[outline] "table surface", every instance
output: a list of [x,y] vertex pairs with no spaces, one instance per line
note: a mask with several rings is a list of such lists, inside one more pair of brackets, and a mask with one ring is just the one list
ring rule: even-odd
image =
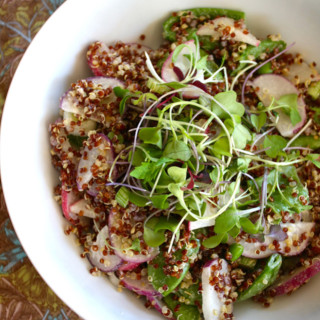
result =
[[[23,250],[11,223],[5,203],[0,181],[0,320],[36,320],[40,319],[55,320],[75,320],[81,318],[59,299],[38,274]],[[62,4],[65,0],[0,0],[0,121],[8,88],[18,64],[30,42],[51,14]]]

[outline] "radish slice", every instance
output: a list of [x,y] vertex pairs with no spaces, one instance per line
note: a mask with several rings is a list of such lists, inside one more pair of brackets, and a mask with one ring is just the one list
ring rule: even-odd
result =
[[156,290],[154,288],[150,282],[149,283],[147,275],[143,275],[140,274],[145,270],[145,274],[147,274],[147,270],[145,269],[140,270],[142,271],[136,272],[125,272],[123,277],[121,277],[121,279],[120,284],[124,286],[128,289],[132,291],[133,291],[139,295],[150,296],[157,296],[161,297],[161,294]]
[[[77,179],[78,189],[81,191],[88,188],[89,181],[95,177],[103,177],[108,178],[109,169],[111,168],[114,157],[114,153],[112,145],[109,139],[103,134],[91,134],[87,141],[87,144],[83,151],[82,156],[79,163],[77,174]],[[112,178],[116,175],[116,170],[113,170]]]
[[[259,242],[255,239],[251,238],[243,239],[237,242],[243,246],[244,250],[242,255],[246,257],[256,259],[260,259],[268,257],[272,255],[273,253],[278,252],[285,256],[292,256],[297,255],[304,251],[308,245],[310,241],[313,231],[315,224],[314,222],[299,222],[295,223],[287,223],[281,224],[282,228],[288,236],[286,240],[280,241],[276,241],[277,249],[274,244],[275,238],[267,235],[266,234],[264,242]],[[233,239],[228,241],[229,245],[235,242]]]
[[150,302],[151,306],[155,308],[158,312],[168,319],[172,320],[176,320],[175,319],[172,312],[163,301],[159,298],[155,296],[147,296],[147,300]]
[[[87,52],[87,58],[88,64],[95,76],[112,76],[125,81],[126,70],[132,70],[132,62],[140,64],[138,66],[145,65],[145,52],[152,53],[152,49],[137,43],[130,43],[126,44],[122,43],[118,43],[114,46],[108,46],[105,42],[98,41],[91,44]],[[141,77],[145,79],[149,76],[149,73],[136,72],[136,75],[130,72],[130,77],[133,81]]]
[[91,247],[88,255],[88,259],[91,264],[96,267],[103,272],[111,272],[117,270],[122,263],[122,259],[114,254],[113,250],[108,247],[107,244],[109,241],[109,233],[108,226],[104,226],[100,231],[97,236],[96,240]]
[[[191,84],[190,84],[185,87],[189,89],[183,89],[183,98],[186,99],[195,99],[199,98],[199,97],[203,91],[207,92],[198,86]],[[204,83],[203,86],[205,86]],[[198,82],[200,82],[199,80]]]
[[297,255],[304,251],[308,245],[314,233],[315,223],[313,222],[300,222],[292,224],[291,223],[281,224],[282,228],[286,228],[288,229],[287,233],[288,237],[285,241],[280,241],[280,253],[286,256],[292,256]]
[[[297,94],[299,97],[299,92],[295,86],[292,83],[282,76],[271,74],[265,74],[258,77],[252,82],[252,86],[256,89],[256,93],[261,101],[265,106],[270,106],[273,97],[277,101],[281,96],[289,94]],[[279,119],[276,127],[283,137],[292,137],[303,126],[306,121],[306,108],[304,100],[300,97],[298,100],[298,111],[301,117],[301,121],[297,124],[293,125],[290,119],[290,117],[280,110],[276,109],[279,114]]]
[[290,293],[298,288],[307,282],[310,278],[314,276],[320,272],[320,257],[318,256],[313,258],[309,266],[299,268],[295,270],[293,274],[286,275],[279,278],[279,280],[267,291],[273,296],[278,296]]
[[[141,214],[145,215],[144,213],[131,211],[133,212],[121,212],[121,209],[117,208],[113,208],[109,214],[109,219],[110,239],[112,246],[115,250],[115,253],[124,260],[128,262],[140,263],[148,261],[153,259],[159,253],[159,249],[157,246],[156,248],[147,246],[143,239],[143,223],[137,223],[136,216]],[[140,251],[136,248],[132,248],[133,244],[138,242]]]
[[139,266],[140,264],[141,263],[137,263],[129,262],[125,261],[119,268],[120,271],[129,271],[133,270]]
[[212,37],[212,40],[219,40],[220,38],[228,40],[243,42],[255,46],[259,46],[260,41],[247,30],[245,24],[240,21],[236,21],[230,18],[224,17],[219,17],[208,22],[198,29],[197,35],[208,35]]
[[204,318],[206,320],[214,320],[225,319],[225,313],[230,317],[227,318],[232,318],[233,307],[232,300],[230,296],[232,290],[232,286],[230,274],[227,262],[223,259],[215,259],[208,262],[204,267],[202,273],[202,307]]
[[86,79],[80,80],[69,90],[61,97],[60,104],[60,108],[65,111],[99,122],[106,123],[108,117],[112,115],[113,110],[110,110],[110,104],[116,101],[117,99],[112,89],[118,86],[123,88],[124,84],[119,80],[114,78],[100,77],[92,77]]
[[81,216],[83,216],[94,219],[97,215],[95,211],[94,212],[94,208],[88,201],[84,199],[82,199],[80,200],[75,202],[71,205],[70,206],[70,213],[74,215]]
[[163,64],[161,72],[161,76],[164,81],[169,82],[177,82],[181,81],[174,68],[178,68],[182,74],[183,78],[185,77],[192,66],[190,59],[187,58],[186,55],[191,55],[196,56],[196,47],[193,39],[188,41],[183,44],[186,45],[180,52],[177,57],[177,60],[173,63],[172,59],[174,51],[171,53]]
[[62,185],[61,194],[62,207],[63,213],[66,219],[70,221],[75,220],[77,220],[78,216],[78,215],[73,212],[71,212],[70,207],[71,205],[79,200],[79,195],[75,192],[73,190],[69,191],[67,191],[64,189],[64,185]]
[[284,76],[295,85],[302,83],[306,84],[307,85],[314,81],[318,81],[320,80],[320,76],[316,69],[305,62],[301,62],[303,63],[295,63],[287,67],[285,73],[284,71]]
[[79,119],[72,113],[65,111],[63,115],[63,123],[65,127],[67,132],[77,136],[85,136],[89,133],[88,132],[96,129],[96,122],[92,120],[88,119],[89,120],[81,120]]

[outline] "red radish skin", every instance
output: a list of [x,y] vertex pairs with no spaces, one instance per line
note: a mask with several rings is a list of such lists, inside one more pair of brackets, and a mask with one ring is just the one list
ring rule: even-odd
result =
[[[147,275],[143,275],[141,275],[141,271],[137,273],[133,271],[129,271],[124,273],[121,277],[121,279],[120,284],[139,295],[150,296],[156,296],[161,297],[161,295],[158,291],[154,289],[152,285],[148,280],[148,279]],[[146,274],[147,274],[147,270],[145,268]]]
[[232,285],[228,263],[223,259],[218,258],[208,262],[203,268],[201,279],[202,281],[202,307],[204,318],[206,320],[216,320],[225,319],[224,315],[227,314],[232,318],[233,306],[232,300],[230,297],[232,290]]
[[133,270],[139,266],[140,264],[141,263],[128,262],[126,261],[119,267],[119,271],[129,271]]
[[259,46],[260,41],[248,31],[243,23],[239,22],[227,17],[219,17],[208,22],[198,29],[197,35],[207,35],[211,36],[213,40],[217,40],[222,39],[243,42],[255,46]]
[[97,236],[96,242],[91,246],[89,254],[87,256],[89,261],[93,266],[98,268],[101,272],[112,272],[118,269],[122,263],[122,259],[118,257],[120,256],[115,255],[113,251],[105,244],[109,242],[109,233],[108,226],[104,226],[100,231]]
[[313,258],[309,266],[302,267],[295,270],[293,274],[287,275],[279,278],[276,284],[271,287],[268,291],[272,296],[279,296],[290,293],[297,289],[304,284],[314,276],[320,272],[320,256],[316,256],[318,257]]
[[279,75],[269,74],[265,74],[255,78],[251,84],[256,90],[256,93],[261,101],[265,106],[270,106],[273,97],[277,101],[281,96],[289,94],[297,94],[299,98],[298,99],[298,111],[301,117],[301,120],[298,124],[294,125],[291,122],[290,117],[280,110],[276,109],[279,114],[279,119],[276,125],[276,127],[282,136],[287,137],[291,137],[302,128],[306,121],[306,106],[304,100],[299,96],[299,92],[295,86],[288,80],[284,77]]
[[[79,162],[77,173],[77,179],[78,189],[81,191],[89,188],[89,182],[94,178],[94,174],[99,175],[103,174],[107,175],[112,165],[112,161],[114,160],[114,151],[111,143],[109,139],[103,134],[93,134],[87,139],[87,144],[82,153],[82,156]],[[116,169],[114,169],[112,173],[113,179],[116,175]]]
[[149,301],[151,306],[155,308],[158,312],[166,318],[172,320],[176,320],[173,316],[172,312],[160,298],[155,296],[147,296],[147,300]]
[[[308,245],[310,241],[314,228],[315,224],[314,222],[298,222],[293,224],[289,223],[281,224],[282,230],[287,230],[286,233],[288,237],[286,240],[276,242],[278,245],[278,251],[275,247],[273,243],[276,240],[272,237],[266,235],[263,243],[251,239],[250,243],[244,239],[237,241],[237,243],[241,244],[244,248],[242,255],[246,257],[256,259],[260,259],[268,257],[272,255],[273,253],[278,252],[285,256],[292,256],[297,255],[304,251]],[[228,244],[236,243],[233,239],[229,239]]]
[[133,226],[137,226],[136,221],[134,216],[136,212],[130,212],[130,214],[124,215],[119,208],[113,208],[109,214],[109,218],[110,240],[116,254],[125,261],[132,263],[141,263],[149,261],[159,254],[159,248],[149,247],[146,244],[143,239],[143,226],[141,230],[136,229],[135,231],[140,234],[138,238],[134,238],[139,240],[141,249],[139,253],[129,248],[134,240],[131,231]]
[[71,222],[77,220],[78,216],[78,215],[73,212],[71,212],[70,207],[71,205],[79,200],[79,196],[73,191],[66,191],[64,187],[64,185],[62,185],[61,194],[62,207],[63,213],[66,219]]

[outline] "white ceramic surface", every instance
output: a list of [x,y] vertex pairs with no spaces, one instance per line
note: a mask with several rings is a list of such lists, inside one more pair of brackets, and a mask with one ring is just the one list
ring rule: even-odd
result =
[[[224,7],[241,9],[247,13],[247,25],[255,35],[260,36],[280,32],[285,40],[289,43],[296,41],[295,50],[299,50],[313,61],[319,62],[320,42],[318,37],[320,28],[320,2],[316,0],[164,0],[67,0],[48,21],[38,34],[30,46],[20,64],[9,91],[2,120],[1,145],[1,170],[3,187],[8,208],[16,231],[31,261],[52,289],[72,308],[87,320],[144,319],[152,320],[162,318],[155,312],[146,311],[142,304],[129,294],[119,293],[106,279],[93,277],[88,273],[88,264],[79,256],[80,250],[76,245],[73,238],[65,236],[63,231],[66,224],[62,217],[60,209],[53,199],[52,190],[57,181],[57,175],[51,165],[48,138],[48,125],[57,117],[59,98],[72,81],[89,76],[89,70],[86,64],[85,53],[90,41],[103,40],[111,43],[117,40],[136,42],[141,34],[146,34],[145,43],[154,47],[159,43],[161,34],[161,23],[173,10],[199,6]],[[269,309],[263,309],[259,305],[250,303],[234,307],[237,320],[271,319],[315,320],[320,318],[319,292],[320,275],[307,285],[291,296],[278,299]]]

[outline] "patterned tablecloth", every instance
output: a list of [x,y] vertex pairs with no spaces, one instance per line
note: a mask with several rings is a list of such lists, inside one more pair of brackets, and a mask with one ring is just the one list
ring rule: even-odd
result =
[[[50,320],[81,319],[73,311],[60,300],[41,278],[24,252],[12,226],[6,207],[0,182],[0,320],[35,320],[44,319]],[[0,118],[2,113],[7,92],[12,78],[21,58],[32,39],[51,14],[61,5],[64,0],[0,0]]]

